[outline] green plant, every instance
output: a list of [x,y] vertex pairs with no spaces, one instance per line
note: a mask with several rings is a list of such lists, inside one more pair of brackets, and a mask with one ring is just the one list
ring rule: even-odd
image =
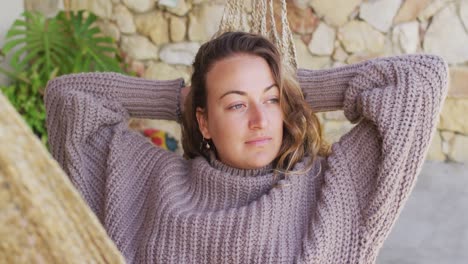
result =
[[6,42],[2,49],[3,53],[11,56],[9,63],[13,70],[8,70],[0,68],[0,72],[13,79],[12,84],[0,88],[43,142],[48,142],[45,128],[45,112],[43,100],[44,89],[48,81],[60,75],[78,72],[107,71],[122,72],[122,66],[121,59],[118,55],[118,51],[113,40],[103,35],[95,24],[97,18],[94,14],[83,11],[73,12],[62,12],[51,18],[47,18],[39,13],[25,12],[22,18],[16,20],[6,35]]
[[[47,145],[47,135],[45,125],[45,119],[46,117],[44,103],[42,99],[42,92],[43,84],[39,76],[35,70],[31,70],[31,73],[27,82],[23,81],[17,81],[8,86],[0,87],[4,94],[16,109],[22,116],[26,122],[40,139],[44,145]],[[21,75],[27,75],[26,73]]]

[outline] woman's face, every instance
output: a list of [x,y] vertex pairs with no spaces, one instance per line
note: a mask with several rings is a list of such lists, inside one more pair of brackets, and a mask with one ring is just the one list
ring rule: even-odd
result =
[[211,139],[216,147],[218,158],[224,163],[230,166],[243,169],[250,169],[263,167],[273,161],[277,156],[282,143],[283,131],[283,115],[279,103],[279,91],[267,62],[263,58],[253,55],[239,54],[216,62],[206,76],[207,100],[207,109],[197,108],[197,119],[202,135],[207,139]]

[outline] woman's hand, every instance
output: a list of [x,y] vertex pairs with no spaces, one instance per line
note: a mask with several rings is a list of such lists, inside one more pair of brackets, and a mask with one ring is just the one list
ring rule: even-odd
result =
[[180,108],[182,113],[184,112],[185,102],[186,98],[190,91],[191,87],[192,86],[185,86],[185,87],[181,89],[180,102]]

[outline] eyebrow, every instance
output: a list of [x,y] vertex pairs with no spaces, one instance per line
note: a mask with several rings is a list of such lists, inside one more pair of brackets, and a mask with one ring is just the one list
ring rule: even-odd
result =
[[[221,96],[220,97],[218,100],[219,100],[226,96],[226,95],[233,94],[238,94],[243,96],[247,95],[247,93],[243,91],[236,90],[233,90],[229,91],[225,93]],[[271,89],[271,88],[276,87],[278,86],[274,83],[275,84],[272,84],[264,89],[264,93]]]

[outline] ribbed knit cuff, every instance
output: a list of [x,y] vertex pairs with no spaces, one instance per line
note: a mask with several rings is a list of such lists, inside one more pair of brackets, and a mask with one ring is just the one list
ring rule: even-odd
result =
[[180,103],[180,90],[184,85],[184,80],[181,78],[173,80],[167,80],[163,81],[159,80],[147,80],[140,78],[131,77],[120,75],[115,80],[115,87],[118,92],[118,99],[127,110],[131,117],[161,119],[179,121],[181,116]]
[[338,110],[342,110],[345,96],[345,92],[348,87],[351,80],[354,77],[368,64],[368,62],[358,63],[359,64],[348,65],[330,69],[316,70],[298,69],[297,74],[298,80],[305,97],[307,103],[311,106],[314,111],[319,112]]

